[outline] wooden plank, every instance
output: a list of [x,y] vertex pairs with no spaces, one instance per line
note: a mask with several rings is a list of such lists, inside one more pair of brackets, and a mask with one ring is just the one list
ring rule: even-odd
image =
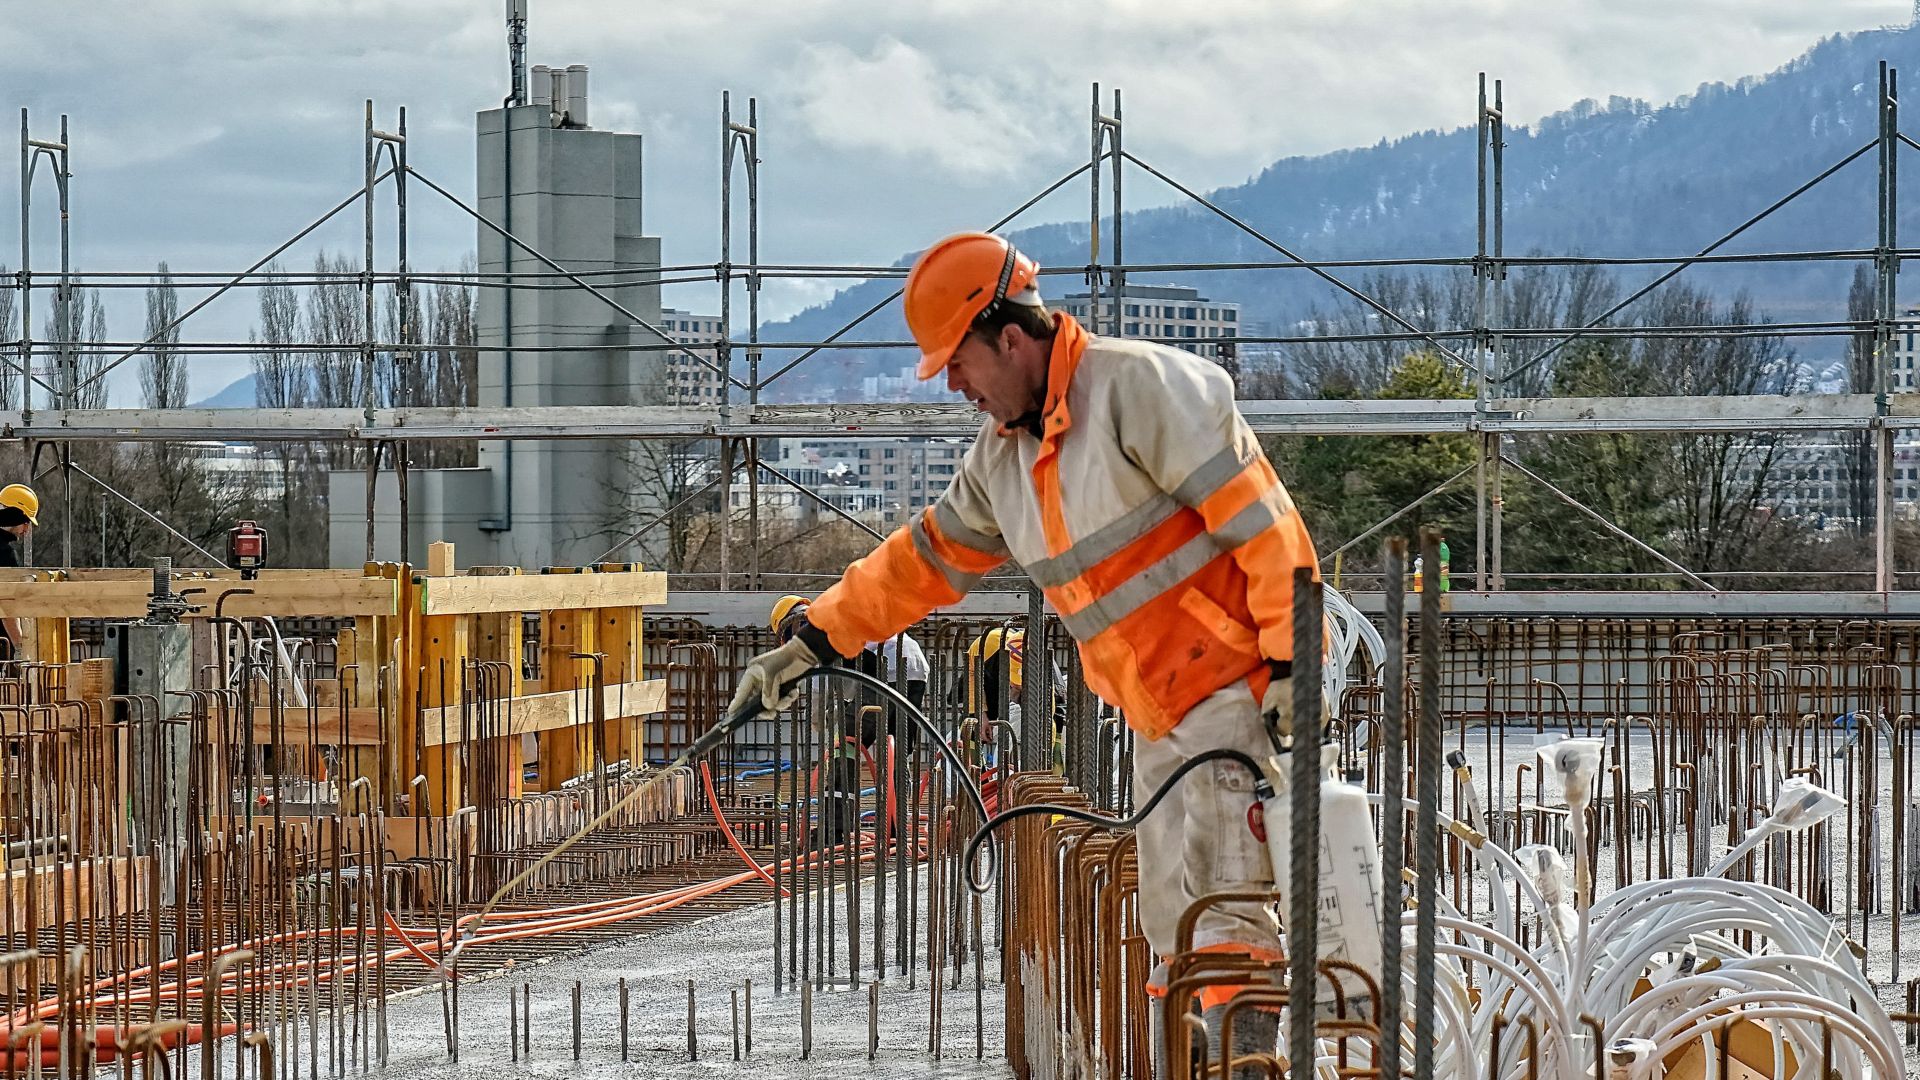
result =
[[[590,611],[566,609],[541,612],[540,666],[542,689],[549,692],[576,692],[593,686],[593,661],[573,658],[575,654],[594,653],[596,626]],[[541,790],[553,791],[563,782],[593,768],[595,743],[591,727],[562,726],[557,729],[541,731],[537,738],[538,778]],[[590,576],[585,572],[561,571],[563,575]],[[581,710],[590,717],[591,709]]]
[[[602,679],[605,684],[614,685],[638,680],[641,676],[642,611],[638,608],[601,608],[592,613],[596,621],[596,646],[602,657]],[[637,718],[615,716],[609,711],[604,738],[608,761],[643,760],[641,732],[644,724]]]
[[[517,698],[525,693],[523,673],[524,629],[522,612],[480,614],[472,617],[471,648],[474,659],[501,666],[489,671],[489,683],[480,689],[481,696],[491,696],[496,690],[508,696]],[[496,772],[492,780],[495,790],[510,798],[520,798],[524,792],[524,739],[514,737],[495,740],[496,745],[479,760],[491,763]]]
[[[341,785],[341,812],[349,814],[370,813],[379,803],[384,778],[379,774],[379,733],[376,689],[375,680],[361,678],[361,672],[371,670],[377,666],[372,660],[374,644],[370,637],[363,637],[361,626],[372,627],[373,620],[362,617],[352,626],[342,628],[336,638],[336,679],[327,681],[332,687],[333,706],[337,708],[339,698],[344,692],[354,712],[364,711],[374,717],[374,746],[349,742],[349,749],[341,755],[339,781]],[[363,777],[369,781],[370,790],[355,788],[353,782]],[[316,700],[325,700],[316,687]],[[353,724],[350,712],[349,733],[351,738]]]
[[[465,686],[464,674],[469,653],[471,620],[458,616],[421,617],[414,644],[420,659],[420,701],[444,717],[448,712],[458,717]],[[427,779],[427,807],[439,814],[451,814],[461,803],[463,763],[459,752],[440,743],[430,743],[422,754],[419,767]],[[457,722],[447,728],[457,734]]]
[[[594,718],[587,692],[557,691],[523,697],[514,701],[509,709],[511,734],[518,735],[586,726]],[[606,686],[604,693],[606,716],[610,719],[655,714],[665,708],[666,681],[657,679]],[[424,738],[428,746],[458,743],[460,735],[460,720],[458,707],[423,711]]]
[[[306,710],[289,706],[283,712],[281,745],[291,746],[318,745],[376,746],[380,744],[380,731],[378,709],[369,707],[348,708],[344,742],[342,738],[340,710],[336,707],[320,709],[317,721],[317,741],[310,738],[308,714]],[[254,706],[253,737],[256,745],[274,744],[272,710],[265,706]]]
[[453,577],[455,572],[455,544],[444,541],[437,541],[429,544],[426,575],[435,578]]
[[[251,595],[231,595],[224,606],[224,615],[273,617],[392,615],[397,608],[393,581],[344,573],[335,577],[256,581],[245,585],[215,580],[176,579],[175,589],[205,589],[188,600],[201,607],[196,617],[211,617],[220,594],[229,588],[252,588]],[[0,581],[0,614],[17,618],[136,618],[146,614],[151,577],[137,581]]]
[[[33,924],[45,928],[57,922],[70,923],[81,915],[96,911],[106,915],[121,915],[144,910],[149,891],[146,884],[151,868],[151,857],[134,855],[129,876],[129,860],[117,857],[84,859],[56,864],[18,865],[0,874],[6,888],[3,902],[11,908],[6,926],[27,927],[27,909],[30,904],[35,912]],[[109,877],[112,881],[112,907],[107,902]]]
[[644,571],[619,573],[570,573],[512,576],[463,576],[423,579],[419,586],[422,615],[438,615],[544,611],[567,609],[646,606],[663,603],[667,595],[666,573]]

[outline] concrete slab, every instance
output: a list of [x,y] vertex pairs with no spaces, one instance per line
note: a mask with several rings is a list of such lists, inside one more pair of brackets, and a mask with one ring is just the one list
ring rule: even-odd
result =
[[[504,1075],[535,1077],[705,1077],[735,1075],[763,1078],[928,1077],[967,1080],[1010,1076],[1001,1045],[1005,1027],[997,956],[988,955],[980,997],[984,1028],[976,1028],[972,975],[956,990],[949,971],[941,1005],[941,1061],[929,1049],[930,996],[926,971],[917,972],[912,985],[894,970],[880,987],[877,1059],[867,1060],[869,965],[857,989],[847,987],[844,972],[837,987],[813,993],[812,1055],[801,1059],[800,991],[772,992],[770,911],[759,905],[627,945],[519,968],[506,976],[461,986],[461,1061],[453,1065],[446,1054],[441,994],[427,990],[389,1005],[390,1063],[384,1075],[429,1080],[493,1080]],[[520,994],[523,982],[532,984],[532,1055],[514,1062],[508,1046],[508,993]],[[733,1060],[732,993],[741,989],[752,979],[752,1052]],[[626,978],[630,995],[629,1060],[620,1061],[618,980]],[[576,979],[582,984],[582,1059],[573,1060],[571,993]],[[687,1048],[687,979],[695,980],[697,1060],[689,1060]],[[976,1030],[984,1038],[984,1057],[976,1060]]]

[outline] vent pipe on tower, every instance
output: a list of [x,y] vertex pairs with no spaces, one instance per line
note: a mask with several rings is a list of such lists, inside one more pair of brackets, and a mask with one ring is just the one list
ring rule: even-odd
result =
[[[588,67],[583,64],[573,64],[566,69],[566,83],[565,104],[566,126],[583,128],[588,127]],[[561,111],[557,99],[555,112]]]

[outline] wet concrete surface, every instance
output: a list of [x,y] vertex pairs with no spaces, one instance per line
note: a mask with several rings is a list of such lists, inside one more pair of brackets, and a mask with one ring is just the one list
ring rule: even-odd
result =
[[[977,1024],[971,966],[957,989],[949,968],[943,993],[940,1061],[928,1044],[932,1010],[926,970],[916,972],[912,988],[894,965],[879,990],[877,1057],[868,1060],[869,960],[858,987],[848,987],[843,966],[836,986],[813,991],[811,1055],[802,1060],[801,993],[790,985],[775,995],[772,986],[771,914],[760,905],[627,944],[517,968],[503,976],[460,986],[460,1060],[454,1064],[447,1053],[442,994],[432,989],[393,1001],[389,1007],[390,1058],[383,1076],[427,1080],[490,1080],[508,1075],[535,1077],[701,1077],[732,1075],[776,1078],[875,1077],[1000,1078],[1010,1075],[1003,1053],[1004,1009],[996,955],[986,957],[980,1000],[985,1025]],[[523,994],[523,984],[531,984],[532,1052],[515,1060],[509,1045],[509,994]],[[734,1061],[733,993],[739,990],[743,1014],[746,980],[751,979],[752,1047]],[[621,1061],[618,981],[624,977],[629,988],[628,1059]],[[576,979],[582,986],[580,1061],[573,1058],[572,991]],[[697,1060],[687,1053],[687,980],[694,980]],[[976,1058],[976,1033],[984,1043],[984,1057]]]

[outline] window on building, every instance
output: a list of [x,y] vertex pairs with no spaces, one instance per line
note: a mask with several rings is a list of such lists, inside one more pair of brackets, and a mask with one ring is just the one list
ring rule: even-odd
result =
[[[1140,312],[1138,304],[1125,304],[1124,313],[1128,316],[1138,316]],[[1912,336],[1909,334],[1909,348],[1912,347],[1911,342]]]

